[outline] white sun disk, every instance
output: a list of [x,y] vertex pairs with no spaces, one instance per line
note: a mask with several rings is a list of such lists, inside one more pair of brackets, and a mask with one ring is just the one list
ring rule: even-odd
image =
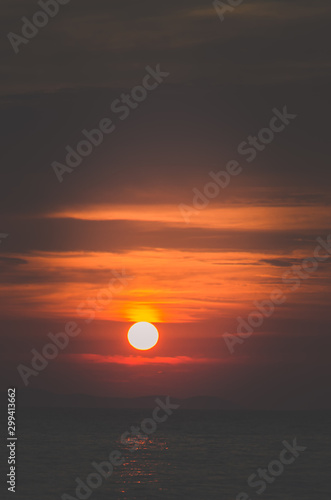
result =
[[128,334],[128,340],[131,345],[135,348],[141,350],[146,350],[150,349],[155,346],[159,339],[159,335],[158,331],[155,326],[150,323],[146,322],[139,322],[130,327]]

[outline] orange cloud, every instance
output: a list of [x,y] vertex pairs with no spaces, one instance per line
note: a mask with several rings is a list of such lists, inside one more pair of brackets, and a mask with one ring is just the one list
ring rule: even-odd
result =
[[195,358],[186,356],[164,357],[158,356],[151,358],[152,357],[136,356],[126,356],[118,355],[108,356],[92,354],[75,354],[66,356],[77,361],[82,362],[82,361],[97,364],[111,363],[118,364],[135,366],[138,365],[154,365],[165,364],[169,365],[190,364],[202,364],[219,363],[224,360],[217,358]]

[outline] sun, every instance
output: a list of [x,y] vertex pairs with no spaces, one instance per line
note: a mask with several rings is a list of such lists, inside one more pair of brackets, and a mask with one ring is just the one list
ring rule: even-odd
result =
[[159,335],[158,331],[155,326],[150,323],[146,322],[138,322],[131,326],[128,332],[128,340],[131,345],[136,349],[141,350],[146,350],[150,349],[155,346],[159,339]]

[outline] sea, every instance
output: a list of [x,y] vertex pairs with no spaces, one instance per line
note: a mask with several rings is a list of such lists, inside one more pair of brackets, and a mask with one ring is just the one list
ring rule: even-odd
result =
[[[149,437],[125,435],[121,443],[121,436],[133,427],[140,427],[141,422],[152,417],[152,410],[68,409],[22,408],[17,416],[16,493],[8,493],[8,497],[17,500],[71,500],[77,498],[101,500],[246,500],[250,499],[281,500],[331,500],[331,412],[264,412],[177,410],[155,428],[146,422]],[[99,476],[92,464],[107,461],[111,452],[121,464],[113,467],[113,473],[105,472],[106,477]],[[292,454],[284,452],[285,442],[290,446],[296,443],[300,450]],[[268,480],[258,478],[258,469],[266,470]],[[283,464],[280,460],[281,456],[291,463]],[[77,496],[77,479],[81,487]],[[255,486],[247,484],[250,477]]]

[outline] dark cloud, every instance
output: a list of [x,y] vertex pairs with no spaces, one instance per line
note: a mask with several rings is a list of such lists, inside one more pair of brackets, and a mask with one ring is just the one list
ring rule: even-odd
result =
[[[96,0],[92,3],[87,0],[72,0],[69,4],[61,7],[59,15],[52,19],[16,56],[7,39],[1,49],[1,59],[12,65],[11,75],[2,81],[2,94],[17,91],[21,93],[27,90],[52,90],[70,87],[113,87],[134,85],[145,65],[161,62],[169,68],[175,83],[208,83],[219,84],[303,81],[330,78],[327,51],[331,10],[327,0],[311,2],[299,0],[289,1],[246,1],[221,23],[211,3],[201,0],[189,1],[185,0],[160,2],[130,0],[124,3],[118,0],[112,1],[110,10],[108,1]],[[34,0],[2,1],[2,27],[4,32],[20,32],[22,16],[32,17],[38,7]]]
[[262,259],[260,262],[269,264],[276,267],[292,267],[293,265],[302,263],[302,260],[298,259]]
[[[216,88],[165,86],[158,89],[129,116],[125,122],[116,121],[117,130],[70,174],[64,177],[63,184],[59,183],[51,166],[52,161],[64,162],[66,145],[75,147],[82,138],[81,130],[94,128],[103,117],[112,116],[109,105],[122,91],[69,91],[18,100],[16,104],[3,111],[0,122],[3,131],[2,166],[2,181],[0,187],[0,208],[3,213],[43,213],[77,205],[88,204],[189,203],[194,187],[203,187],[207,180],[209,171],[223,169],[230,159],[238,159],[243,164],[244,172],[222,193],[221,202],[235,196],[247,203],[268,203],[272,187],[273,201],[278,204],[330,204],[330,187],[328,116],[326,104],[330,99],[328,86],[299,87],[291,85],[284,87],[269,87],[262,90],[245,86]],[[251,134],[255,134],[269,122],[274,107],[283,107],[286,103],[290,111],[298,114],[297,120],[249,165],[237,153],[237,146]],[[265,193],[261,190],[251,198],[251,190],[255,188],[266,188]],[[241,188],[240,197],[234,192],[237,187]],[[246,189],[249,196],[243,195]]]
[[27,264],[28,262],[27,260],[19,258],[5,257],[0,257],[0,266],[3,267],[11,266],[15,266],[23,264]]
[[11,238],[6,247],[6,251],[12,253],[27,253],[35,251],[52,252],[74,252],[78,251],[95,252],[111,252],[120,253],[135,249],[161,248],[165,249],[198,250],[224,252],[231,251],[235,252],[244,251],[273,253],[277,251],[288,252],[297,248],[300,240],[300,248],[311,248],[320,232],[302,231],[243,230],[233,229],[229,230],[211,229],[200,227],[176,227],[160,222],[145,222],[121,220],[99,221],[92,221],[76,219],[33,219],[21,221],[13,221],[11,228]]

